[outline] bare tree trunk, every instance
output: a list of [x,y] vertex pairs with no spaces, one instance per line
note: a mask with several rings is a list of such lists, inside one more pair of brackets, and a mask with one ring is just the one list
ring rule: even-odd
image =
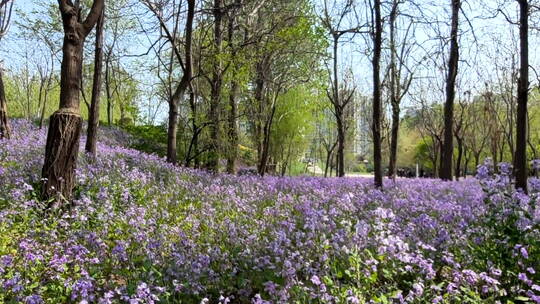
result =
[[343,102],[340,98],[339,90],[338,73],[338,49],[339,39],[342,34],[333,32],[333,85],[332,94],[333,92],[332,102],[334,105],[334,111],[336,116],[337,130],[338,134],[337,141],[337,152],[336,159],[337,157],[336,167],[337,175],[341,177],[345,176],[344,167],[344,160],[345,138],[345,127],[343,121],[343,113],[344,107]]
[[11,131],[8,119],[7,108],[7,103],[3,79],[3,73],[4,72],[0,71],[0,139],[6,138],[9,139],[11,135]]
[[219,108],[221,101],[221,94],[223,82],[222,68],[222,64],[219,58],[221,51],[223,36],[222,26],[223,12],[223,0],[214,0],[213,8],[214,24],[214,50],[216,53],[216,61],[214,64],[211,86],[211,96],[209,116],[212,124],[210,126],[210,153],[207,165],[207,169],[217,172],[219,168],[220,148],[219,142],[220,122]]
[[520,20],[519,24],[520,28],[520,74],[518,84],[518,96],[517,100],[518,104],[517,112],[516,137],[516,148],[514,162],[515,160],[514,166],[516,182],[515,187],[523,190],[526,194],[528,190],[527,179],[528,175],[527,170],[527,155],[526,151],[527,145],[527,117],[528,87],[529,87],[528,80],[529,58],[528,51],[528,21],[529,7],[528,0],[518,0],[520,8]]
[[103,31],[105,15],[104,9],[103,9],[97,22],[96,30],[95,53],[94,71],[92,92],[89,115],[87,133],[87,138],[85,148],[86,152],[95,157],[97,150],[97,136],[99,120],[99,109],[101,90],[101,84],[103,60]]
[[448,65],[448,77],[446,83],[446,101],[444,107],[444,136],[441,160],[441,164],[439,177],[444,180],[452,180],[453,136],[453,120],[455,92],[455,87],[458,70],[459,55],[458,34],[460,2],[462,0],[452,0],[452,12],[451,31],[450,54]]
[[343,120],[343,113],[340,111],[338,115],[337,124],[338,134],[337,157],[337,175],[340,177],[344,177],[345,175],[344,161],[345,135],[345,128],[342,118]]
[[[238,93],[239,87],[237,79],[237,69],[233,62],[233,69],[230,83],[229,104],[228,129],[229,149],[227,156],[227,173],[232,174],[236,174],[236,161],[238,154],[238,142],[237,119],[237,105],[236,98]],[[234,11],[228,21],[228,44],[231,50],[231,61],[236,61],[236,47],[233,40],[234,38],[235,20]],[[236,0],[235,3],[238,7],[241,5],[241,0]]]
[[327,151],[326,161],[325,164],[324,177],[326,178],[328,175],[328,171],[331,161],[332,154],[333,150],[329,150],[331,151]]
[[110,79],[110,54],[108,54],[107,57],[105,68],[105,88],[107,99],[107,123],[110,127],[111,126],[113,122],[113,112],[112,97]]
[[82,75],[83,49],[86,37],[97,22],[104,5],[104,0],[94,0],[91,10],[85,21],[81,23],[81,9],[67,0],[60,0],[59,3],[64,29],[63,56],[61,69],[60,100],[60,107],[50,118],[42,176],[44,180],[42,190],[42,194],[45,199],[56,197],[70,200],[75,183],[75,171],[77,160],[82,120],[80,114],[79,94]]
[[[174,93],[169,101],[169,123],[168,130],[167,153],[167,161],[171,163],[177,163],[177,139],[178,117],[178,108],[181,99],[184,95],[191,82],[192,74],[192,34],[195,4],[195,0],[188,0],[188,11],[185,32],[186,39],[185,48],[185,55],[186,59],[183,76]],[[174,38],[171,42],[176,48]]]
[[381,0],[375,0],[374,3],[375,14],[373,40],[374,44],[373,67],[373,125],[372,127],[373,131],[374,153],[374,179],[375,187],[379,188],[383,188],[382,157],[381,132],[381,111],[382,113],[381,96],[380,67],[382,43],[382,29],[381,6]]
[[46,87],[44,94],[44,99],[41,111],[39,122],[39,128],[42,129],[44,120],[45,112],[48,100],[48,95],[51,88],[51,84],[53,79],[54,71],[54,62],[55,60],[54,55],[51,55],[51,67],[49,75],[48,75]]
[[461,167],[463,155],[463,139],[459,138],[457,138],[458,149],[458,153],[456,161],[456,165],[455,174],[456,180],[460,180],[459,179],[461,176]]
[[236,98],[238,90],[238,82],[234,79],[236,75],[233,75],[233,79],[231,81],[231,86],[229,100],[229,111],[228,126],[230,146],[230,150],[228,154],[227,163],[227,172],[233,175],[236,171],[236,160],[238,153],[238,136],[236,120],[237,114],[237,109]]
[[274,102],[272,106],[270,116],[265,123],[263,130],[263,140],[261,153],[259,163],[258,169],[258,173],[263,177],[267,171],[267,169],[270,153],[270,145],[271,129],[276,108]]
[[197,106],[195,102],[195,93],[192,85],[190,94],[189,101],[191,112],[191,121],[193,132],[189,147],[188,146],[188,151],[186,154],[185,162],[185,166],[190,166],[191,161],[192,159],[191,155],[194,154],[194,167],[197,168],[198,166],[198,139],[200,131],[197,122]]
[[397,155],[398,141],[399,129],[400,119],[399,114],[400,112],[399,105],[396,107],[392,105],[392,124],[391,128],[390,151],[389,164],[388,177],[395,179],[397,172]]
[[390,29],[390,50],[391,54],[390,59],[390,99],[392,110],[392,121],[390,139],[390,146],[388,176],[394,179],[396,178],[397,170],[397,150],[400,119],[400,91],[401,85],[398,73],[396,59],[397,55],[395,39],[396,20],[397,18],[399,2],[394,1],[390,15],[389,25]]
[[169,107],[168,120],[167,147],[167,154],[166,161],[172,163],[176,163],[177,159],[177,139],[178,117],[178,105],[179,101],[175,98],[171,98],[168,103]]

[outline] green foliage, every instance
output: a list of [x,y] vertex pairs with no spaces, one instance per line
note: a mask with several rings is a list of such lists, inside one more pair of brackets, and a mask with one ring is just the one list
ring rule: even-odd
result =
[[135,138],[135,142],[131,144],[132,148],[149,153],[156,154],[162,156],[166,155],[167,139],[167,129],[163,126],[141,125],[125,125],[124,129]]

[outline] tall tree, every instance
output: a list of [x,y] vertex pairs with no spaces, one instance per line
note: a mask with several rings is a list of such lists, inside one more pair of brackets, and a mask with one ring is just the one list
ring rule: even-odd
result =
[[374,0],[374,12],[375,12],[373,28],[373,34],[374,52],[372,60],[373,70],[373,120],[372,125],[374,152],[374,183],[377,188],[382,188],[383,184],[382,168],[381,125],[381,114],[382,110],[381,95],[380,66],[382,47],[382,29],[383,31],[381,12],[381,0]]
[[528,0],[517,0],[519,4],[519,10],[520,14],[519,19],[520,35],[520,66],[518,86],[516,130],[516,147],[514,161],[514,167],[516,180],[515,187],[522,190],[527,194],[527,156],[526,152],[527,146],[527,111],[529,78],[528,71],[529,67],[528,42],[528,23],[529,5]]
[[459,21],[459,13],[461,5],[461,0],[451,0],[452,12],[451,23],[450,46],[450,52],[448,64],[448,71],[446,83],[446,99],[444,107],[444,138],[443,142],[439,177],[444,180],[452,180],[453,155],[454,149],[453,141],[454,101],[456,93],[456,80],[458,71],[459,55],[458,33]]
[[97,22],[95,42],[95,56],[94,69],[92,93],[89,113],[87,133],[87,142],[86,140],[85,150],[92,155],[96,157],[97,137],[97,130],[99,122],[99,109],[101,90],[102,69],[103,63],[103,40],[105,12],[104,7]]
[[192,43],[193,23],[195,11],[195,0],[187,0],[188,6],[187,16],[185,29],[184,60],[177,35],[178,26],[180,15],[180,10],[182,6],[182,1],[176,6],[176,1],[172,1],[172,18],[174,25],[172,32],[167,23],[168,17],[164,17],[163,10],[169,2],[159,4],[155,1],[143,0],[143,2],[150,10],[158,20],[161,29],[164,33],[168,43],[170,44],[172,54],[177,60],[182,69],[183,74],[181,79],[178,83],[173,93],[168,100],[169,110],[167,144],[167,161],[173,163],[177,163],[177,138],[178,126],[179,104],[189,86],[192,79]]
[[[353,34],[360,32],[360,27],[355,27],[343,29],[342,26],[346,16],[353,12],[353,8],[354,2],[350,0],[346,1],[342,9],[337,12],[337,18],[333,18],[327,4],[327,0],[324,0],[324,10],[322,18],[322,24],[329,33],[332,40],[332,65],[331,88],[328,94],[329,99],[333,106],[333,112],[336,119],[337,133],[337,169],[339,178],[345,176],[345,165],[344,161],[346,134],[344,117],[347,107],[353,99],[354,90],[340,90],[338,63],[338,54],[340,39],[345,35],[350,33]],[[345,93],[349,91],[351,93],[345,97],[341,92]],[[334,19],[338,21],[333,22]]]
[[[3,79],[3,67],[0,67],[0,139],[10,137],[10,128],[8,120],[7,106],[7,102],[4,84]],[[0,0],[0,41],[6,34],[9,28],[14,0]]]
[[97,22],[104,6],[104,0],[94,0],[89,13],[83,22],[82,10],[79,1],[58,0],[64,30],[63,55],[61,67],[60,100],[59,109],[50,118],[45,154],[44,165],[42,171],[43,183],[42,194],[45,199],[56,197],[67,199],[71,198],[75,180],[75,171],[77,160],[82,119],[80,113],[80,102],[79,97],[82,74],[83,52],[85,39]]
[[398,139],[400,124],[401,101],[407,93],[411,85],[413,73],[409,69],[406,64],[406,57],[410,55],[411,51],[411,47],[406,44],[414,22],[410,22],[405,32],[401,46],[398,45],[396,32],[399,13],[399,5],[403,3],[401,0],[393,0],[389,18],[389,50],[390,54],[389,77],[390,79],[388,83],[392,116],[392,121],[390,139],[390,148],[388,174],[389,177],[395,178],[397,173],[397,161]]
[[[240,86],[238,79],[238,71],[239,67],[237,67],[238,55],[238,47],[234,40],[235,33],[238,27],[237,24],[237,16],[242,5],[242,0],[235,0],[233,8],[229,10],[228,15],[227,43],[230,53],[230,59],[232,67],[232,74],[230,78],[229,97],[228,126],[227,124],[229,146],[227,156],[227,173],[232,174],[236,173],[236,159],[238,155],[238,138],[237,117],[238,115],[237,96],[239,92]],[[247,32],[244,36],[244,41],[247,34]]]
[[224,30],[223,32],[223,19],[225,12],[223,0],[214,0],[212,9],[213,21],[213,43],[212,47],[214,52],[212,74],[209,79],[211,91],[209,113],[209,118],[211,123],[210,128],[210,134],[209,157],[206,166],[210,171],[218,171],[220,155],[220,146],[219,142],[220,126],[220,114],[219,109],[222,97],[223,77],[223,61],[221,57]]

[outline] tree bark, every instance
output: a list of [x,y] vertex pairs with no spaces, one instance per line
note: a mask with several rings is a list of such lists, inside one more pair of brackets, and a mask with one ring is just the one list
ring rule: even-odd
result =
[[529,7],[528,0],[518,0],[520,9],[520,20],[519,24],[520,28],[520,73],[518,85],[516,132],[516,148],[514,160],[514,172],[516,180],[515,185],[516,189],[522,189],[526,194],[528,190],[527,179],[528,175],[527,168],[527,155],[526,151],[527,145],[527,111],[529,79],[528,78],[529,61],[528,48],[528,21]]
[[337,153],[337,167],[338,177],[344,177],[345,175],[344,161],[345,137],[345,127],[343,121],[343,114],[340,110],[340,114],[338,114],[340,118],[337,119],[338,138]]
[[[237,118],[237,105],[236,98],[238,93],[239,87],[237,79],[237,69],[234,65],[237,53],[234,43],[235,20],[235,12],[233,12],[228,22],[228,44],[231,51],[231,59],[233,67],[232,75],[230,83],[229,104],[228,129],[229,149],[227,155],[227,173],[232,174],[236,174],[236,161],[238,154],[238,141]],[[236,0],[234,4],[238,7],[242,5],[240,0]]]
[[396,107],[392,105],[392,121],[391,132],[390,147],[389,166],[388,177],[395,179],[397,172],[397,153],[398,143],[399,129],[400,119],[399,115],[400,115],[399,105]]
[[390,101],[392,109],[392,120],[390,142],[388,177],[394,179],[396,178],[397,170],[397,150],[400,119],[400,97],[401,93],[400,91],[401,85],[397,68],[396,57],[395,33],[399,2],[394,1],[390,15],[389,25],[390,29],[390,50],[391,54],[390,59]]
[[238,82],[234,79],[236,75],[233,75],[233,79],[231,81],[231,86],[229,100],[229,104],[228,131],[230,146],[227,161],[227,173],[232,174],[236,173],[236,160],[238,153],[238,136],[236,120],[237,114],[237,109],[236,98],[238,91]]
[[273,124],[273,120],[275,113],[276,107],[274,102],[271,109],[270,115],[265,124],[263,130],[263,138],[261,154],[260,156],[258,170],[259,175],[264,176],[267,172],[270,153],[270,147],[271,129]]
[[338,69],[338,48],[340,33],[333,32],[333,77],[332,102],[334,106],[334,110],[336,117],[337,130],[338,134],[337,141],[337,161],[336,166],[337,175],[341,177],[345,176],[344,163],[345,135],[345,127],[343,121],[343,115],[344,107],[343,102],[340,98],[339,90]]
[[373,38],[374,46],[374,52],[372,64],[373,64],[373,125],[372,125],[374,148],[374,182],[376,188],[383,188],[382,158],[381,135],[381,111],[382,113],[381,96],[380,67],[382,43],[382,31],[381,4],[381,0],[374,0],[375,17]]
[[216,57],[213,69],[211,83],[211,97],[209,113],[209,117],[211,122],[210,129],[210,147],[209,156],[207,164],[207,169],[216,173],[219,169],[220,149],[219,141],[220,125],[220,117],[219,108],[221,101],[221,94],[223,82],[222,65],[219,55],[221,54],[223,35],[222,25],[223,13],[223,0],[214,0],[213,8],[214,26],[214,49]]
[[107,57],[105,67],[105,88],[107,100],[107,123],[110,127],[111,126],[113,122],[113,110],[112,97],[110,79],[110,54],[108,54]]
[[94,71],[92,92],[89,115],[87,133],[87,138],[85,148],[86,152],[95,157],[97,152],[97,136],[99,121],[99,111],[101,91],[101,84],[103,60],[103,31],[105,15],[104,9],[103,9],[97,22],[96,30],[95,53]]
[[[188,0],[188,7],[187,18],[185,32],[186,41],[185,46],[185,54],[186,60],[183,72],[184,72],[183,76],[176,88],[174,93],[169,101],[169,121],[167,147],[167,161],[171,163],[177,163],[177,146],[178,112],[180,102],[191,82],[192,76],[192,34],[195,5],[195,0]],[[171,42],[175,47],[174,36]],[[181,62],[181,57],[177,59]]]
[[8,118],[7,107],[7,103],[3,79],[3,73],[4,72],[0,71],[0,139],[4,138],[9,139],[11,135],[11,131]]
[[459,18],[459,12],[461,4],[461,0],[452,0],[452,6],[451,36],[450,49],[450,56],[448,64],[448,74],[446,84],[446,99],[444,107],[444,136],[439,177],[444,180],[452,180],[452,168],[453,164],[452,160],[453,156],[453,122],[455,91],[455,87],[458,70],[459,54],[458,36]]
[[460,180],[459,179],[461,176],[461,167],[463,156],[463,139],[459,138],[457,138],[456,137],[458,146],[457,145],[458,152],[458,156],[457,154],[455,173],[456,180]]
[[59,0],[59,5],[62,18],[64,31],[63,56],[61,68],[60,103],[59,109],[50,118],[42,177],[44,178],[42,193],[44,199],[56,198],[57,202],[60,198],[70,200],[75,183],[75,176],[82,119],[80,115],[80,104],[79,95],[82,76],[83,49],[85,39],[96,23],[103,9],[104,0],[95,0],[89,14],[82,23],[81,9],[67,0]]

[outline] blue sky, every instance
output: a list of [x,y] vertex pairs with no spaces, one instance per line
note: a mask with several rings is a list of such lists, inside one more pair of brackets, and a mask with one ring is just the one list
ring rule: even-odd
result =
[[[511,25],[500,15],[496,18],[486,19],[480,17],[490,14],[500,0],[484,1],[470,0],[468,4],[464,4],[463,8],[467,14],[468,20],[462,17],[461,24],[463,33],[461,40],[460,92],[471,91],[476,92],[483,89],[483,81],[488,79],[495,80],[499,75],[494,72],[494,67],[502,64],[511,57],[517,55],[511,33],[517,33],[517,27]],[[421,59],[426,55],[421,49],[433,49],[441,42],[429,39],[434,33],[432,29],[424,27],[416,32],[416,39],[420,45],[410,65],[419,66],[416,76],[420,78],[412,88],[413,95],[425,90],[435,99],[443,96],[439,86],[444,79],[444,71],[438,70],[434,64],[444,67],[445,57],[436,57],[432,54],[426,58],[437,58],[437,60],[424,66],[429,61]],[[369,60],[369,39],[358,36],[351,42],[344,42],[341,47],[340,58],[341,71],[352,70],[355,78],[355,84],[362,93],[366,95],[370,94],[372,85],[371,80],[371,66]],[[21,44],[19,32],[16,26],[12,26],[7,38],[2,41],[3,57],[8,68],[16,69],[21,66],[24,61],[24,47],[32,50],[35,46]],[[441,21],[448,20],[449,1],[433,0],[421,0],[423,12]],[[15,0],[16,8],[28,13],[34,9],[40,4],[57,2],[53,0]],[[540,67],[538,57],[538,32],[531,32],[530,47],[531,65]],[[132,53],[140,53],[146,51],[147,45],[142,38],[131,47]],[[510,5],[506,11],[511,18],[516,16],[514,1],[509,1]],[[448,31],[446,27],[442,25],[441,34],[446,37]],[[496,55],[498,49],[505,54]],[[13,20],[19,20],[16,13]],[[472,31],[469,22],[473,25],[474,31]],[[536,79],[534,73],[530,77]],[[366,7],[359,4],[359,8]]]

